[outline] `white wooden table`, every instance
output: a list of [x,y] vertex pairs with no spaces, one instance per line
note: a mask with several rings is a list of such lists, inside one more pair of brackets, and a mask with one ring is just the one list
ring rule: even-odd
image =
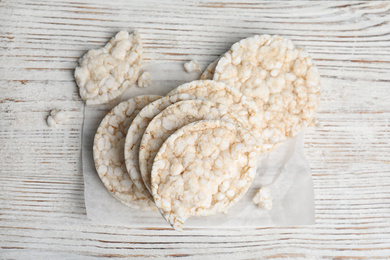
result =
[[[251,2],[229,1],[224,2],[190,1],[97,1],[1,0],[0,6],[0,259],[70,259],[104,257],[183,257],[187,259],[300,258],[365,258],[371,259],[390,257],[390,63],[390,2]],[[139,29],[143,37],[146,54],[146,64],[171,61],[180,63],[194,58],[205,66],[227,50],[233,42],[250,35],[263,33],[284,35],[311,53],[322,74],[322,97],[318,114],[319,126],[307,130],[305,147],[312,169],[315,188],[316,225],[290,228],[192,229],[179,233],[167,228],[158,229],[103,226],[89,221],[86,216],[83,194],[83,177],[81,172],[80,149],[84,106],[73,78],[73,72],[78,58],[87,50],[101,46],[120,29]],[[56,129],[48,128],[45,121],[50,110],[55,108],[70,110],[71,120],[65,125]]]

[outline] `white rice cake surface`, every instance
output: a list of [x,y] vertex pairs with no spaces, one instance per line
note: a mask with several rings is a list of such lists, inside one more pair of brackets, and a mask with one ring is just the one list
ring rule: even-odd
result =
[[124,204],[133,208],[151,210],[155,209],[154,203],[146,197],[139,191],[131,180],[126,169],[124,157],[124,150],[125,136],[131,123],[134,118],[143,107],[162,97],[155,95],[147,95],[145,96],[139,96],[120,103],[115,107],[105,116],[100,125],[94,138],[93,155],[96,169],[98,174],[107,190],[116,198]]
[[205,100],[190,100],[178,102],[168,107],[159,114],[150,122],[145,131],[141,141],[139,153],[139,162],[142,179],[149,191],[151,191],[151,184],[150,180],[153,161],[158,151],[166,139],[172,134],[180,128],[190,123],[202,120],[225,120],[239,125],[244,123],[226,106],[222,104]]
[[219,58],[208,65],[208,66],[202,74],[200,78],[202,80],[212,80],[214,76],[215,69],[220,58],[219,56]]
[[179,101],[195,99],[199,99],[199,97],[194,96],[185,93],[171,96],[166,96],[151,103],[145,106],[138,114],[134,119],[131,124],[127,132],[124,151],[126,167],[129,175],[131,179],[138,189],[147,197],[153,200],[151,194],[145,185],[142,179],[140,171],[139,162],[139,150],[142,137],[148,125],[153,118],[160,113],[166,108],[171,105]]
[[114,99],[123,93],[127,88],[135,83],[138,77],[142,61],[142,44],[140,36],[136,31],[131,35],[126,31],[120,31],[107,43],[105,47],[88,51],[79,61],[79,67],[76,67],[74,76],[79,87],[81,98],[86,101],[86,105],[100,104],[107,103]]
[[236,88],[255,101],[260,112],[264,135],[273,143],[281,142],[295,135],[313,122],[315,113],[318,105],[320,92],[320,75],[308,53],[301,49],[295,47],[291,41],[280,36],[256,35],[256,36],[244,39],[234,44],[229,51],[221,57],[215,69],[213,80],[224,82]]
[[256,144],[256,139],[245,129],[234,124],[221,120],[211,120],[209,121],[199,121],[182,127],[165,141],[155,158],[152,171],[152,192],[156,205],[163,216],[176,230],[181,230],[181,225],[191,216],[204,216],[226,211],[243,197],[255,177],[259,148]]
[[233,112],[245,122],[245,127],[257,138],[259,142],[263,144],[262,148],[265,152],[269,150],[273,147],[264,142],[264,140],[261,130],[261,123],[258,114],[258,110],[255,103],[245,96],[238,90],[222,82],[218,82],[211,80],[197,80],[182,85],[176,88],[167,94],[168,96],[181,93],[186,93],[197,96],[206,98],[208,100],[223,104],[229,107],[229,110]]

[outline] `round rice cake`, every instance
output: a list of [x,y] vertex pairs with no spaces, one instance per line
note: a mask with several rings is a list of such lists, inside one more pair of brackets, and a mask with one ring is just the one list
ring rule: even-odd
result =
[[[139,151],[139,162],[140,170],[143,181],[147,188],[151,191],[151,186],[150,177],[154,158],[162,145],[167,138],[177,130],[185,125],[196,121],[205,120],[225,120],[240,125],[244,124],[241,119],[236,116],[228,107],[222,104],[213,102],[206,100],[188,100],[179,102],[178,102],[168,107],[159,114],[150,122],[145,131],[142,138]],[[181,149],[185,149],[184,145]]]
[[140,171],[139,162],[139,149],[141,140],[144,133],[148,125],[153,118],[160,113],[166,108],[171,105],[179,101],[189,100],[194,99],[202,99],[202,98],[184,93],[171,96],[166,96],[151,103],[145,106],[138,114],[134,119],[131,124],[127,132],[124,151],[126,167],[128,173],[131,179],[136,186],[144,195],[152,200],[153,199],[149,191],[146,187],[142,179]]
[[226,211],[243,197],[247,191],[255,176],[259,149],[256,139],[246,129],[222,120],[212,120],[208,121],[200,121],[186,125],[173,134],[165,141],[154,160],[151,179],[152,185],[152,194],[156,205],[163,217],[177,230],[181,230],[181,226],[190,216],[206,216]]
[[255,103],[245,96],[238,90],[224,83],[211,80],[196,80],[182,85],[176,88],[167,94],[168,96],[181,93],[185,93],[205,98],[210,101],[220,103],[225,105],[245,122],[245,127],[257,138],[259,142],[263,144],[262,148],[265,152],[273,148],[264,141],[261,130],[261,123],[258,110]]
[[220,56],[218,59],[209,64],[207,68],[205,69],[200,78],[200,80],[212,80],[214,75],[215,69],[220,58]]
[[109,192],[122,203],[130,207],[134,208],[150,210],[155,210],[154,203],[144,196],[136,187],[127,173],[125,163],[123,151],[125,141],[125,137],[129,127],[133,119],[143,107],[162,97],[155,95],[145,95],[136,97],[120,103],[116,106],[105,116],[97,130],[94,140],[93,151],[93,156],[97,172],[104,185]]
[[100,104],[107,103],[121,95],[127,88],[135,83],[138,77],[141,68],[143,48],[140,36],[137,31],[130,35],[127,31],[120,31],[107,43],[105,47],[88,51],[79,61],[79,67],[76,67],[74,75],[79,89],[81,98],[86,101],[86,105]]
[[311,58],[304,50],[295,47],[291,41],[280,36],[256,35],[256,36],[244,39],[234,44],[230,50],[221,57],[215,69],[213,80],[224,82],[236,88],[255,101],[259,110],[263,114],[261,118],[264,135],[271,143],[277,143],[294,136],[305,127],[312,123],[318,106],[320,91],[320,75]]

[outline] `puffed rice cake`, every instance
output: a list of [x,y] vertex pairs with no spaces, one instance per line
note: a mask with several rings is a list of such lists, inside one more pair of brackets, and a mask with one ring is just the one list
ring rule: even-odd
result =
[[166,96],[151,103],[145,106],[138,114],[134,119],[131,124],[128,130],[126,137],[124,152],[125,158],[126,168],[131,179],[136,186],[144,195],[152,200],[153,199],[149,191],[146,187],[142,179],[140,171],[139,162],[139,150],[141,139],[148,125],[152,119],[166,108],[171,105],[179,101],[189,100],[194,99],[201,99],[201,98],[191,95],[183,93],[171,96]]
[[211,120],[207,121],[200,121],[189,124],[179,129],[166,140],[158,152],[154,160],[151,179],[152,187],[152,194],[157,207],[162,215],[174,229],[180,230],[183,223],[190,217],[195,215],[202,216],[212,215],[227,210],[242,198],[247,191],[255,176],[258,156],[260,149],[255,138],[243,127],[221,120]]
[[139,162],[140,170],[143,181],[147,188],[151,191],[151,184],[150,180],[152,167],[154,158],[165,140],[172,134],[180,128],[192,122],[203,120],[225,120],[240,125],[245,125],[243,121],[239,118],[226,106],[222,104],[205,100],[190,100],[178,102],[168,107],[151,120],[144,133],[141,142],[139,152]]
[[131,180],[126,169],[123,150],[125,141],[125,136],[133,119],[144,106],[162,97],[155,95],[145,95],[136,97],[120,103],[116,106],[105,116],[97,130],[94,140],[93,149],[93,156],[97,172],[104,185],[109,192],[122,203],[133,208],[149,210],[155,210],[154,203],[142,194],[137,188]]
[[277,143],[294,136],[304,128],[312,123],[318,106],[320,91],[320,75],[311,58],[304,50],[295,47],[291,41],[277,35],[273,36],[267,35],[256,35],[256,36],[244,39],[234,44],[229,51],[220,58],[215,69],[213,80],[224,82],[236,88],[255,101],[261,114],[263,137],[271,143]]
[[203,72],[200,78],[200,80],[212,80],[214,76],[215,69],[220,58],[219,56],[218,59],[209,64],[208,66]]
[[166,95],[168,96],[181,93],[186,93],[205,98],[211,101],[223,104],[229,107],[229,109],[244,120],[246,124],[246,128],[258,139],[259,143],[263,144],[261,148],[265,151],[268,151],[272,149],[272,145],[267,144],[262,135],[261,122],[259,116],[260,114],[255,103],[245,96],[238,90],[222,82],[218,82],[211,80],[196,80],[182,85],[174,89]]

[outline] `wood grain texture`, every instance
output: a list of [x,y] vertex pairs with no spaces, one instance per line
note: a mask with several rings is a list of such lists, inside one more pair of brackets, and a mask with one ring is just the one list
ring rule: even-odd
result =
[[[221,2],[205,1],[51,1],[47,0],[27,1],[1,0],[0,5],[0,259],[68,259],[108,257],[120,258],[181,257],[188,259],[275,259],[286,258],[367,259],[390,258],[390,104],[390,2],[335,1],[288,2],[228,1]],[[322,94],[317,126],[307,131],[305,149],[312,168],[316,200],[316,225],[286,228],[228,229],[187,229],[181,234],[170,229],[128,228],[98,225],[87,220],[83,195],[83,180],[80,168],[80,146],[84,104],[80,99],[72,74],[78,59],[85,51],[101,46],[120,29],[139,29],[143,37],[147,64],[171,61],[180,63],[195,58],[204,67],[223,53],[237,40],[255,34],[267,33],[284,35],[309,52],[322,73]],[[45,121],[52,108],[69,109],[71,118],[67,125],[54,129],[48,128]]]

